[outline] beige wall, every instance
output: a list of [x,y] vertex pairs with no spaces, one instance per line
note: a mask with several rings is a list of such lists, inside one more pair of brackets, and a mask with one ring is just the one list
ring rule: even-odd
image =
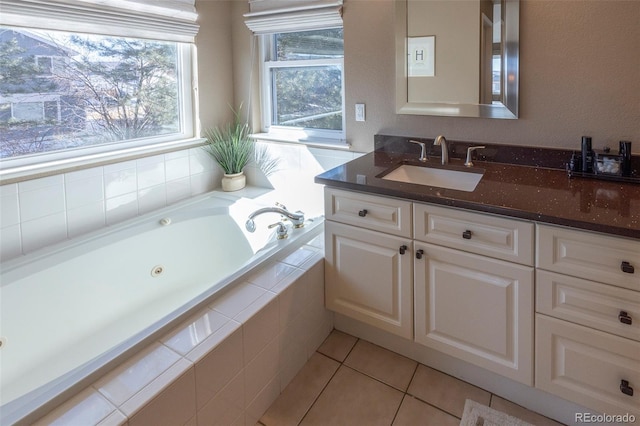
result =
[[[394,0],[344,0],[345,69],[347,137],[355,151],[372,151],[374,135],[378,133],[431,137],[443,134],[450,139],[547,147],[578,148],[581,135],[593,136],[596,149],[606,144],[617,146],[617,141],[622,139],[634,141],[634,152],[640,152],[640,0],[621,1],[522,0],[521,5],[520,49],[521,53],[520,120],[499,120],[399,115],[395,114],[394,59]],[[226,92],[235,84],[235,102],[248,101],[248,71],[251,67],[249,34],[242,22],[242,13],[248,11],[247,1],[198,0],[196,5],[203,22],[216,22],[220,28],[202,28],[198,38],[200,61],[201,108],[203,124],[234,99]],[[222,33],[233,20],[234,78],[228,75],[228,68],[222,64],[214,65],[219,74],[203,67],[214,58],[231,62],[228,36]],[[367,122],[354,122],[354,103],[366,103]],[[226,13],[232,13],[232,20],[210,15],[217,8]],[[257,93],[254,88],[251,98],[254,108],[258,103]],[[213,47],[221,49],[222,55],[204,51]],[[205,83],[208,91],[217,86],[221,92],[205,94]],[[230,11],[223,3],[232,3]],[[208,40],[218,34],[219,40]]]
[[[432,137],[443,134],[451,139],[550,147],[577,148],[581,135],[592,135],[596,148],[605,144],[616,145],[619,139],[634,141],[634,152],[640,152],[640,12],[640,1],[611,1],[525,0],[521,2],[520,61],[520,120],[499,120],[395,115],[394,94],[394,40],[393,29],[394,9],[392,0],[345,0],[344,14],[347,135],[355,150],[373,150],[373,135],[378,133]],[[354,122],[354,106],[356,102],[366,103],[367,122]]]
[[209,0],[197,0],[196,6],[199,17],[198,21],[200,28],[196,39],[198,67],[199,116],[202,129],[219,125],[232,120],[233,116],[229,106],[234,105],[232,39],[231,20],[232,3],[227,1]]

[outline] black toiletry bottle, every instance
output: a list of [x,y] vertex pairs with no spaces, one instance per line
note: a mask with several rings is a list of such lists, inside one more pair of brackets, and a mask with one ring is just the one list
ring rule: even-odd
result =
[[622,157],[622,176],[631,176],[631,141],[619,141],[619,153]]
[[573,152],[569,163],[569,170],[572,172],[581,172],[582,168],[580,152]]
[[592,138],[587,136],[583,136],[581,145],[582,165],[582,173],[593,173],[593,161],[592,142]]

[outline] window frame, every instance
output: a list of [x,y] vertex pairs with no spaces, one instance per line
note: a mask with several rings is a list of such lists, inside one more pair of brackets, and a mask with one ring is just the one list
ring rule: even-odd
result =
[[47,174],[58,173],[77,168],[90,167],[193,146],[200,145],[204,140],[197,135],[197,127],[198,108],[197,99],[197,68],[196,49],[193,43],[175,42],[177,55],[178,89],[180,101],[179,112],[180,132],[153,137],[142,138],[125,141],[118,141],[102,144],[50,152],[36,153],[13,158],[6,158],[0,159],[0,185],[15,180],[23,180]]
[[[275,36],[279,33],[259,35],[260,79],[261,109],[261,128],[268,138],[279,140],[297,142],[315,142],[340,145],[347,145],[346,136],[345,91],[344,68],[344,53],[342,58],[335,58],[281,61],[273,60],[276,56],[276,45]],[[315,129],[273,125],[273,98],[274,84],[271,73],[271,69],[284,68],[309,68],[318,66],[338,66],[341,73],[342,130]],[[315,31],[319,29],[295,31],[297,32]],[[333,29],[342,27],[328,27],[322,29]]]

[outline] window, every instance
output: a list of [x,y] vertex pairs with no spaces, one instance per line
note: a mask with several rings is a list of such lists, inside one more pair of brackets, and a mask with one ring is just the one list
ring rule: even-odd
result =
[[[2,66],[12,70],[10,81],[0,81],[0,104],[11,105],[11,114],[2,114],[0,124],[0,159],[10,158],[92,146],[152,139],[170,136],[176,138],[191,134],[192,129],[184,127],[186,111],[181,84],[185,49],[177,43],[119,37],[20,29],[0,28],[2,35],[0,49],[3,53]],[[34,52],[48,50],[51,56],[35,56]],[[45,74],[47,79],[33,78]]]
[[39,0],[3,2],[0,32],[0,168],[0,179],[27,177],[36,172],[53,171],[92,163],[154,152],[163,149],[194,144],[196,125],[194,114],[195,72],[192,68],[193,45],[198,29],[195,0],[134,0],[130,1],[114,0]]
[[279,136],[301,140],[312,138],[330,139],[343,142],[345,138],[344,127],[344,110],[343,31],[342,28],[282,33],[261,36],[262,65],[262,84],[263,130],[275,137]]

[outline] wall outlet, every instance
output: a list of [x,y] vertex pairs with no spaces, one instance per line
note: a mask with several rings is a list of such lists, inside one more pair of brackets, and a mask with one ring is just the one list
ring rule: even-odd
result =
[[359,103],[355,105],[355,120],[357,121],[364,122],[365,120],[365,104]]

